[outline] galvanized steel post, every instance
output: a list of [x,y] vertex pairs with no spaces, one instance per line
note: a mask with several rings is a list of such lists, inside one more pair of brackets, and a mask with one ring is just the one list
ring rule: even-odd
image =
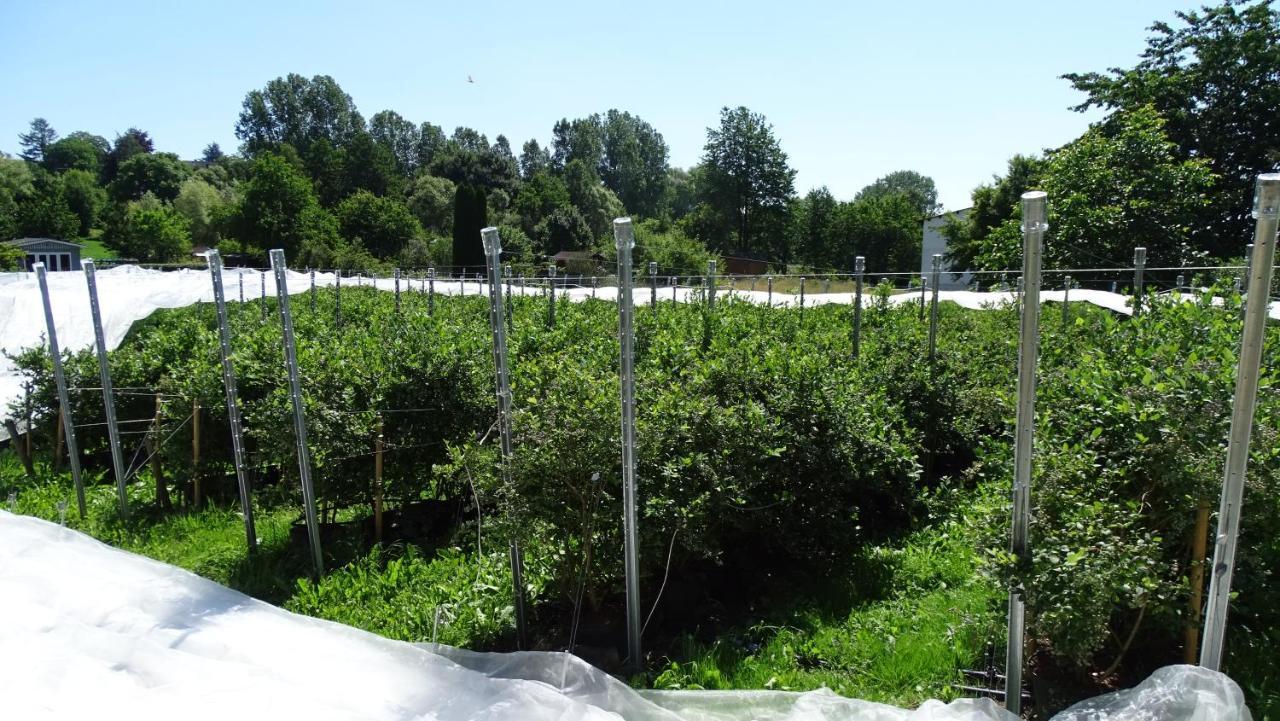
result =
[[260,275],[261,292],[260,299],[261,321],[266,322],[267,318],[266,293],[266,274],[265,271]]
[[433,315],[434,309],[434,286],[436,275],[436,271],[434,267],[429,267],[427,272],[428,292],[428,314],[429,316]]
[[1062,308],[1062,317],[1064,328],[1069,320],[1069,293],[1071,288],[1072,280],[1071,275],[1066,275],[1064,278],[1064,286]]
[[398,315],[401,311],[400,279],[401,276],[399,268],[394,268],[394,287],[395,311]]
[[657,263],[654,261],[649,261],[648,266],[649,277],[651,292],[651,307],[656,310],[657,298]]
[[341,283],[342,271],[339,269],[335,269],[335,302],[334,321],[335,329],[341,326]]
[[[1267,301],[1250,304],[1246,311],[1240,354],[1217,529],[1200,665],[1215,671],[1220,668],[1223,653],[1230,592],[1234,567],[1251,434],[1257,401],[1262,353],[1265,341],[1268,306]],[[1258,176],[1253,214],[1256,219],[1255,240],[1251,258],[1248,291],[1251,297],[1264,300],[1268,298],[1276,252],[1277,229],[1280,224],[1280,172]]]
[[717,261],[713,260],[709,260],[707,264],[707,286],[708,290],[707,301],[707,306],[709,310],[713,310],[715,305],[717,278]]
[[555,323],[555,316],[556,296],[555,289],[556,267],[553,263],[548,270],[549,295],[548,314],[548,327],[554,327]]
[[313,314],[316,312],[316,295],[315,276],[316,270],[313,268],[309,270],[310,287],[309,289],[310,309]]
[[506,324],[508,332],[513,332],[513,306],[512,283],[513,276],[511,264],[507,264],[504,270],[504,276],[506,287],[505,306],[506,304]]
[[[1024,248],[1022,279],[1024,283],[1022,310],[1020,321],[1020,345],[1018,362],[1011,542],[1011,554],[1020,560],[1027,558],[1035,411],[1036,379],[1039,339],[1039,296],[1041,284],[1041,257],[1043,237],[1047,228],[1046,215],[1047,195],[1040,190],[1022,194],[1022,225]],[[1024,622],[1024,602],[1021,588],[1013,585],[1009,591],[1009,607],[1006,667],[1005,702],[1007,710],[1015,714],[1020,714],[1023,667]]]
[[862,305],[863,285],[865,269],[865,256],[855,256],[855,263],[854,319],[853,326],[853,357],[858,358],[860,351],[860,340],[862,320]]
[[942,254],[934,254],[932,258],[931,281],[932,289],[930,309],[930,323],[928,337],[928,358],[932,369],[936,354],[936,344],[939,314],[939,291],[942,261]]
[[921,284],[920,288],[919,319],[923,320],[924,318],[926,302],[926,295],[928,288],[928,278],[921,274],[920,279]]
[[[502,472],[506,486],[510,486],[513,456],[511,418],[512,403],[502,293],[502,267],[500,261],[501,249],[499,233],[496,227],[487,227],[481,230],[482,243],[485,251],[489,285],[489,303],[493,358],[495,366],[496,405],[502,462]],[[512,538],[509,545],[513,584],[513,595],[517,628],[517,648],[522,651],[526,645],[527,634],[522,556],[518,539]]]
[[[213,290],[216,313],[218,319],[221,365],[233,452],[233,459],[237,480],[248,547],[252,552],[257,546],[257,541],[243,440],[243,422],[239,411],[237,384],[231,357],[230,335],[222,279],[222,264],[219,251],[210,249],[207,255]],[[314,303],[314,284],[311,297]]]
[[321,549],[315,497],[312,481],[303,402],[286,278],[286,263],[283,249],[270,250],[270,258],[277,286],[278,302],[283,334],[283,346],[294,420],[296,445],[306,521],[313,564],[317,578],[323,575],[324,567]]
[[767,307],[772,307],[773,281],[773,276],[767,276]]
[[95,266],[92,259],[84,259],[82,265],[87,284],[104,402],[104,408],[114,472],[116,479],[118,501],[121,515],[127,517],[128,511],[125,471],[115,410],[114,400],[106,345],[103,329],[96,282]]
[[614,232],[618,256],[620,363],[622,472],[624,510],[624,563],[626,594],[628,653],[629,668],[637,670],[642,667],[641,631],[638,580],[637,509],[635,445],[635,396],[633,334],[632,261],[631,256],[634,245],[634,231],[630,218],[619,218],[614,220]]
[[1146,247],[1134,247],[1134,303],[1133,305],[1134,315],[1139,315],[1142,311],[1142,306],[1144,279],[1144,272],[1146,260]]
[[50,353],[61,411],[63,428],[77,500],[79,516],[83,519],[86,515],[86,507],[84,486],[82,476],[74,423],[51,304],[51,299],[47,283],[45,264],[36,262],[33,267],[41,293]]

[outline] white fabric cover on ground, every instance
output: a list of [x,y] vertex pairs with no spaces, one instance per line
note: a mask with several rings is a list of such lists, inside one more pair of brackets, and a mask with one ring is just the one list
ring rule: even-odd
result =
[[[828,691],[797,693],[765,691],[637,691],[566,653],[489,654],[393,641],[343,625],[292,614],[172,566],[106,546],[92,538],[45,521],[0,511],[0,718],[39,721],[46,719],[199,720],[260,719],[312,721],[499,721],[628,719],[634,721],[1014,721],[1014,717],[988,700],[929,701],[913,711],[838,696]],[[1057,716],[1058,721],[1251,721],[1238,687],[1225,676],[1189,666],[1163,668],[1136,689],[1087,701]]]

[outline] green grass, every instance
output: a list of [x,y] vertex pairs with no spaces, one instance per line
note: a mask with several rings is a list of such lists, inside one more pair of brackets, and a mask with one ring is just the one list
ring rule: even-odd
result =
[[97,261],[104,260],[115,259],[118,254],[114,251],[108,249],[101,240],[101,231],[95,229],[89,237],[77,238],[75,242],[80,243],[83,247],[81,253],[81,258],[91,258]]
[[959,669],[977,667],[988,641],[1001,635],[1002,619],[998,612],[1002,594],[997,582],[982,574],[973,539],[975,524],[994,508],[989,499],[979,498],[960,515],[925,528],[894,544],[872,548],[859,555],[842,579],[837,576],[822,580],[828,593],[797,598],[788,614],[725,634],[710,644],[685,638],[665,667],[657,670],[650,683],[657,688],[752,689],[806,690],[827,687],[842,695],[912,707],[929,698],[953,699],[963,679]]

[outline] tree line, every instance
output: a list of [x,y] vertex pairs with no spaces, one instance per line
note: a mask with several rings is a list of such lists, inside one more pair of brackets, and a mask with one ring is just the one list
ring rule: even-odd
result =
[[1021,265],[1018,198],[1025,190],[1042,189],[1050,195],[1050,228],[1045,247],[1045,263],[1059,267],[1123,267],[1132,262],[1134,246],[1146,246],[1148,266],[1188,266],[1240,258],[1254,233],[1250,209],[1256,175],[1280,168],[1280,138],[1274,117],[1280,105],[1280,13],[1267,1],[1226,0],[1223,4],[1175,14],[1175,22],[1155,21],[1140,61],[1134,67],[1062,76],[1086,97],[1074,110],[1104,109],[1108,115],[1071,143],[1036,154],[1019,154],[1009,160],[1006,173],[973,190],[971,212],[945,226],[951,263],[957,268],[1012,269]]
[[[911,271],[919,265],[922,220],[940,211],[933,179],[909,169],[890,173],[843,201],[822,186],[799,197],[788,158],[765,116],[743,107],[721,109],[696,166],[673,168],[662,133],[634,114],[616,109],[554,124],[549,142],[528,139],[517,154],[508,139],[459,126],[450,134],[430,122],[415,123],[388,109],[366,118],[332,77],[288,74],[246,94],[234,131],[241,145],[233,155],[211,143],[196,161],[157,151],[149,134],[134,127],[109,140],[81,130],[62,137],[41,117],[20,138],[21,158],[0,157],[0,237],[37,236],[71,239],[97,237],[121,257],[144,262],[189,261],[192,247],[214,247],[262,262],[268,249],[284,248],[293,265],[345,269],[483,265],[478,229],[497,225],[510,261],[532,266],[565,249],[612,257],[611,219],[626,214],[639,220],[637,262],[657,261],[666,273],[698,273],[713,254],[766,261],[777,270],[848,271],[859,254],[873,271]],[[1128,263],[1134,246],[1145,245],[1151,265],[1188,265],[1238,257],[1252,230],[1247,210],[1255,174],[1277,167],[1280,151],[1272,117],[1280,102],[1280,17],[1268,1],[1226,0],[1222,5],[1177,14],[1177,25],[1157,21],[1140,62],[1133,68],[1062,76],[1087,97],[1076,109],[1104,108],[1109,115],[1061,148],[1012,157],[1006,173],[973,190],[971,210],[945,225],[950,265],[958,269],[1014,269],[1020,260],[1019,195],[1027,189],[1044,189],[1051,194],[1048,266],[1122,267]]]
[[867,255],[881,269],[914,267],[921,217],[936,209],[936,190],[931,179],[910,170],[889,174],[848,202],[838,202],[825,187],[798,198],[787,158],[765,117],[744,107],[722,109],[718,126],[709,129],[702,162],[688,170],[671,166],[664,136],[641,117],[616,109],[554,124],[548,144],[530,138],[517,155],[503,134],[492,140],[472,128],[458,127],[450,134],[428,121],[417,124],[388,109],[365,119],[333,77],[289,74],[246,94],[234,132],[242,145],[234,155],[211,143],[196,161],[157,151],[149,134],[134,127],[111,140],[79,130],[63,138],[41,117],[20,138],[21,158],[0,158],[0,237],[34,236],[73,239],[97,236],[122,258],[155,263],[189,260],[192,247],[219,247],[260,261],[270,248],[284,248],[293,265],[345,269],[484,265],[478,229],[496,224],[512,262],[533,264],[566,249],[612,256],[611,220],[628,214],[640,221],[641,261],[656,260],[666,273],[700,272],[712,254],[831,269],[851,266],[853,255]]

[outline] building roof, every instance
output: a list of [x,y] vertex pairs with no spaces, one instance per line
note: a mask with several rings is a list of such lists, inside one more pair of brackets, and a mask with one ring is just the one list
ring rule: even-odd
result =
[[21,238],[3,242],[7,245],[13,245],[17,247],[25,249],[35,245],[53,244],[71,249],[72,248],[79,249],[83,247],[79,244],[73,242],[49,238]]
[[947,210],[928,217],[924,220],[932,220],[952,215],[960,215],[972,210],[972,206],[953,210]]

